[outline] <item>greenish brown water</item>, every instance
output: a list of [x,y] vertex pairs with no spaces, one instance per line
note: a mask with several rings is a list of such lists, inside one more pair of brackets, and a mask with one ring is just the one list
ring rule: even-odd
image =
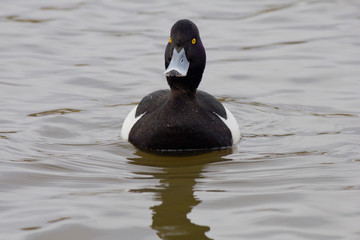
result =
[[[0,7],[0,240],[85,239],[219,239],[223,240],[254,239],[359,239],[360,203],[360,41],[360,4],[358,0],[336,1],[296,0],[222,1],[38,1],[2,0]],[[122,121],[134,105],[149,92],[167,87],[164,75],[163,53],[172,24],[180,18],[189,18],[198,25],[207,53],[207,64],[200,88],[219,98],[238,120],[243,138],[233,149],[190,156],[161,156],[138,151],[129,143],[119,138]]]

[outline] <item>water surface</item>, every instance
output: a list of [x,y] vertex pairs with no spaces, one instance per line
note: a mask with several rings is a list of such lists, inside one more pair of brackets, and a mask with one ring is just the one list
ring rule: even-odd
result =
[[[285,239],[359,239],[360,203],[360,67],[360,5],[357,0],[337,1],[296,0],[222,1],[38,1],[2,0],[0,4],[0,230],[0,239],[24,240],[61,239]],[[200,88],[214,95],[231,110],[241,126],[243,139],[231,149],[190,156],[162,156],[141,152],[119,137],[122,123],[127,113],[149,92],[167,87],[164,72],[163,54],[172,24],[180,18],[189,18],[198,25],[207,53],[208,61]]]

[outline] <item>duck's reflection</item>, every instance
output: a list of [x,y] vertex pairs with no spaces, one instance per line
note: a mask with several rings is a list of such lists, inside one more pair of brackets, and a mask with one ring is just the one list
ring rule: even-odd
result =
[[194,194],[194,188],[198,180],[202,178],[202,174],[206,165],[211,163],[229,160],[223,157],[232,153],[232,149],[196,155],[183,157],[165,156],[160,156],[139,152],[135,154],[139,157],[129,159],[130,163],[143,166],[147,166],[148,171],[137,172],[136,174],[147,175],[159,180],[159,184],[152,189],[138,189],[133,191],[140,192],[147,192],[151,191],[155,193],[155,200],[161,203],[151,207],[153,218],[151,227],[155,230],[160,238],[165,240],[186,239],[208,240],[209,238],[204,234],[210,230],[210,226],[202,226],[192,222],[188,217],[192,208],[202,202]]

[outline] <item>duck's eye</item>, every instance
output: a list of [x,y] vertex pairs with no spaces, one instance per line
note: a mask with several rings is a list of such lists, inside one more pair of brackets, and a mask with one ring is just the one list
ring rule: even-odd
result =
[[169,37],[169,43],[173,42],[172,41],[171,37]]
[[193,46],[196,42],[196,38],[193,38],[192,41]]

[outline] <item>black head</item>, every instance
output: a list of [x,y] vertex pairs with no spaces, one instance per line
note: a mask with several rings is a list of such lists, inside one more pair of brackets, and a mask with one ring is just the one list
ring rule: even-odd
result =
[[200,83],[206,62],[206,55],[204,47],[201,40],[197,26],[192,21],[185,19],[176,22],[171,29],[170,37],[165,52],[165,73],[168,83],[173,91],[179,91],[191,94],[195,93],[196,89]]

